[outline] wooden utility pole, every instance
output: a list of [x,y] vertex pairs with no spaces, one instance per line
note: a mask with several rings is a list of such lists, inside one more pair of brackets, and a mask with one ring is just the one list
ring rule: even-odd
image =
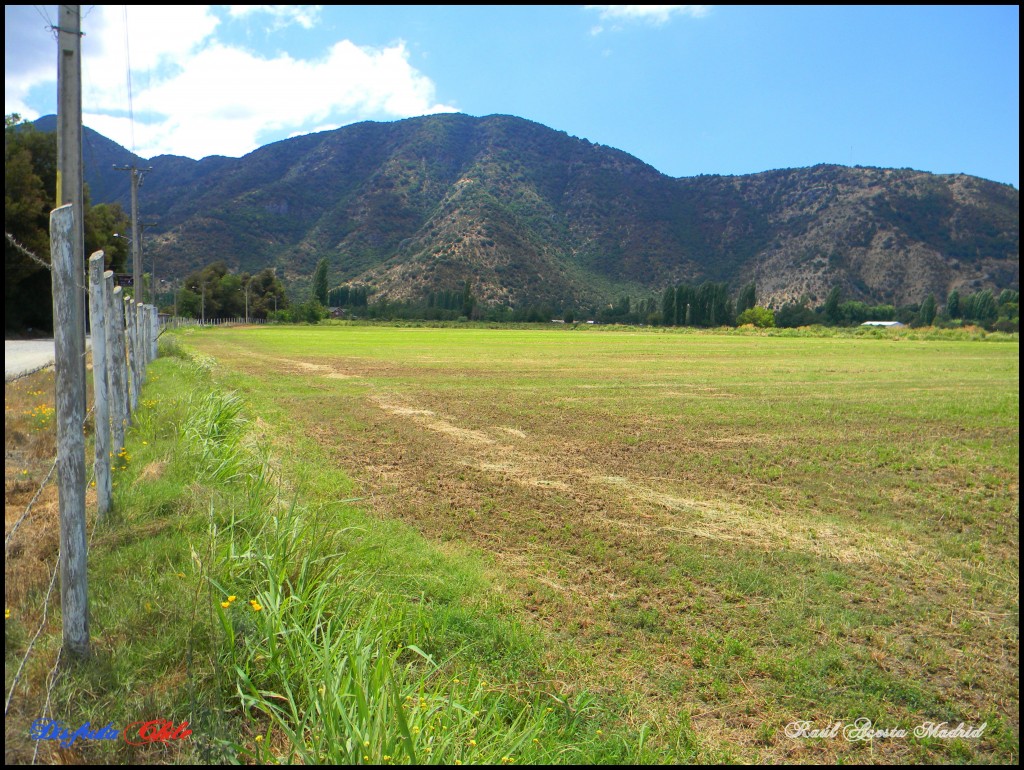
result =
[[141,301],[143,292],[142,275],[141,235],[138,221],[138,188],[142,176],[133,164],[130,168],[131,174],[131,210],[132,230],[131,234],[132,242],[133,274],[133,296],[136,301]]
[[142,228],[138,216],[138,189],[146,172],[150,171],[152,167],[140,168],[133,164],[129,166],[114,166],[114,170],[131,171],[131,234],[132,252],[133,298],[138,302],[143,301],[143,284],[142,280],[143,266],[141,247],[141,232]]
[[57,467],[60,520],[60,559],[63,647],[74,657],[88,657],[89,647],[85,521],[85,467],[83,430],[85,417],[85,335],[84,196],[81,141],[81,15],[79,5],[63,5],[59,7],[58,46],[58,132],[57,207],[50,216],[51,264],[54,312],[55,366],[58,454]]
[[[83,351],[85,343],[87,292],[84,251],[84,188],[82,156],[81,53],[80,5],[60,5],[59,9],[58,34],[58,119],[57,144],[56,207],[71,203],[74,213],[75,231],[71,244],[78,273],[76,285],[82,288],[71,298],[75,306],[74,316],[78,325]],[[84,379],[85,365],[84,357],[81,362]]]

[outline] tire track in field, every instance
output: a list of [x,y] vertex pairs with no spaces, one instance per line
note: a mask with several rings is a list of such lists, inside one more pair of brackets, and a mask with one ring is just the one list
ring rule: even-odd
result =
[[605,503],[608,491],[623,499],[625,509],[632,509],[636,515],[627,517],[603,516],[604,521],[621,530],[650,537],[664,537],[667,532],[678,536],[737,542],[766,549],[793,548],[847,563],[885,560],[897,556],[907,557],[908,543],[851,525],[836,526],[823,521],[789,515],[782,519],[774,512],[719,500],[688,498],[667,493],[630,478],[602,473],[600,468],[565,465],[548,455],[525,448],[520,442],[508,443],[506,439],[529,439],[525,431],[505,426],[493,426],[491,430],[497,438],[481,430],[464,428],[434,411],[401,400],[394,394],[371,393],[368,400],[389,415],[462,442],[461,457],[458,463],[523,487],[556,493],[572,492],[588,496],[587,488],[598,490],[593,496]]
[[[556,455],[522,446],[531,439],[523,430],[509,426],[492,426],[489,432],[459,426],[453,419],[378,387],[373,377],[389,367],[337,366],[249,351],[247,368],[253,368],[253,358],[286,373],[318,376],[329,379],[363,379],[371,388],[365,401],[395,421],[416,426],[460,443],[460,456],[452,461],[535,493],[571,496],[590,512],[579,517],[596,516],[605,524],[625,533],[646,538],[671,537],[732,542],[762,549],[791,548],[846,563],[887,561],[896,558],[915,561],[925,552],[921,547],[848,523],[835,525],[813,516],[796,517],[724,500],[684,497],[657,489],[641,480],[610,474],[599,463],[568,465]],[[408,457],[403,463],[429,464],[427,458]],[[614,515],[622,511],[632,515]]]

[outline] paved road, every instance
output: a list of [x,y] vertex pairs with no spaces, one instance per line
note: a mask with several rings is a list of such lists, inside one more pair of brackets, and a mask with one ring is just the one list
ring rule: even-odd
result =
[[[54,346],[54,339],[20,340],[5,340],[5,381],[9,381],[21,375],[37,370],[53,363],[55,355]],[[87,350],[91,345],[87,338],[86,343]]]

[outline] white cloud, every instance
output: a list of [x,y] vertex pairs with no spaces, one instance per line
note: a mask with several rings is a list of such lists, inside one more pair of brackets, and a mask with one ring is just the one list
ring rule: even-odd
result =
[[207,154],[241,155],[259,146],[270,132],[302,133],[326,122],[343,123],[373,117],[396,118],[455,110],[434,101],[434,84],[409,64],[404,42],[382,49],[360,47],[347,40],[336,43],[324,58],[313,61],[294,59],[286,55],[268,58],[219,44],[208,46],[184,62],[180,73],[140,93],[135,100],[136,111],[164,115],[149,142],[139,145],[139,155],[160,151],[197,157]]
[[[83,72],[83,110],[92,114],[110,112],[128,114],[128,78],[130,65],[132,84],[132,95],[137,107],[139,94],[154,82],[179,72],[185,62],[211,40],[219,21],[205,6],[97,6],[83,24],[82,66]],[[121,143],[128,137],[112,137]]]
[[[134,124],[129,120],[124,11],[120,7],[94,6],[83,26],[83,111],[86,124],[145,158],[168,153],[197,158],[213,154],[240,156],[269,141],[367,119],[396,119],[440,112],[454,112],[455,107],[437,102],[434,83],[411,64],[404,40],[385,47],[365,47],[345,39],[304,59],[284,54],[263,54],[226,44],[218,38],[219,28],[236,16],[263,13],[305,27],[316,20],[319,7],[295,8],[276,6],[216,11],[206,6],[129,6],[127,22],[131,65]],[[37,115],[21,99],[33,85],[57,78],[52,65],[7,74],[5,105],[9,113],[13,103],[27,115]]]
[[710,10],[711,6],[703,5],[594,5],[585,7],[591,10],[598,10],[601,20],[632,21],[642,21],[658,25],[664,24],[675,16],[688,16],[694,18],[699,18],[707,15]]
[[28,119],[34,119],[41,113],[27,102],[29,93],[33,87],[51,82],[56,83],[55,63],[56,59],[55,34],[49,28],[55,12],[54,7],[5,6],[5,115],[15,112]]
[[322,6],[318,5],[310,6],[275,5],[255,6],[232,5],[227,7],[232,17],[240,18],[257,14],[267,14],[274,18],[276,28],[281,28],[295,22],[306,29],[311,29],[319,22]]

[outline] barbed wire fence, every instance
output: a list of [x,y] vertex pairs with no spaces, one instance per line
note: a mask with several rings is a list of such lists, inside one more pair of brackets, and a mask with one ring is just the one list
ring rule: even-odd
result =
[[[51,261],[42,259],[5,230],[5,237],[14,249],[52,274],[55,353],[56,458],[22,513],[5,534],[5,562],[9,563],[10,549],[20,528],[31,516],[45,488],[56,476],[60,514],[60,544],[42,605],[40,621],[12,677],[5,701],[6,717],[32,655],[38,651],[37,642],[49,623],[51,598],[60,573],[62,642],[47,680],[44,714],[48,712],[62,659],[89,656],[87,572],[87,551],[97,528],[112,509],[111,480],[112,461],[125,450],[125,431],[138,404],[148,365],[156,356],[160,322],[156,307],[124,297],[120,286],[114,287],[114,273],[103,270],[104,256],[102,250],[90,256],[88,285],[92,338],[93,368],[93,402],[86,413],[84,325],[74,311],[75,296],[83,290],[84,272],[72,257],[71,239],[75,224],[71,205],[62,206],[51,212]],[[95,453],[90,481],[85,476],[85,428],[93,416]],[[88,539],[86,533],[85,492],[92,483],[96,488],[96,515]],[[83,346],[78,356],[75,345]]]

